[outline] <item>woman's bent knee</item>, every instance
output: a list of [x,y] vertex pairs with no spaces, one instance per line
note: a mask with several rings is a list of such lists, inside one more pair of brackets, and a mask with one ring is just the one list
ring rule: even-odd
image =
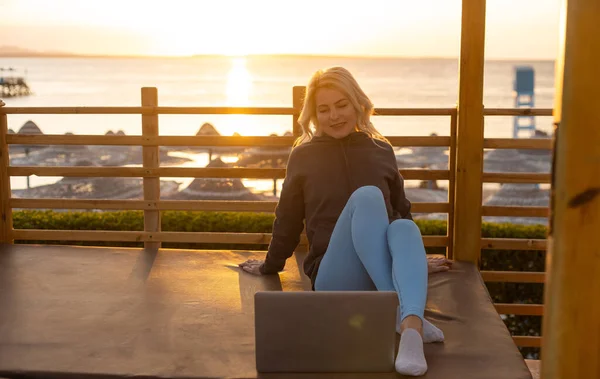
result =
[[400,219],[393,221],[390,225],[387,232],[393,235],[416,235],[421,236],[420,230],[414,221],[406,219]]
[[383,194],[381,190],[375,186],[369,185],[360,187],[353,192],[350,199],[357,199],[355,198],[370,200],[374,200],[383,199]]

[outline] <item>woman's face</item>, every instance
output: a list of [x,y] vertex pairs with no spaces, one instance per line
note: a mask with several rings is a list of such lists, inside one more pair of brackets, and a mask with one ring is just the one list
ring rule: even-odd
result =
[[316,92],[315,97],[316,111],[318,123],[317,134],[322,133],[326,134],[334,138],[339,139],[344,138],[357,129],[357,115],[355,110],[347,97],[341,92],[335,89],[329,88],[319,88]]

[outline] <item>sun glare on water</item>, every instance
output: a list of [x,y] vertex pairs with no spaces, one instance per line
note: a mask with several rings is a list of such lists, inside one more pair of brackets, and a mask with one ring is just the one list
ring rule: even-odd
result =
[[250,103],[250,94],[252,87],[252,77],[246,67],[246,58],[232,58],[232,66],[228,74],[226,92],[228,106],[248,106]]
[[[225,91],[226,97],[226,102],[225,106],[232,107],[252,107],[251,97],[253,88],[253,78],[247,67],[247,61],[245,57],[231,57],[231,67],[227,75]],[[260,135],[260,126],[254,116],[239,114],[226,115],[221,126],[224,130],[230,131],[229,135],[236,132],[242,135]]]

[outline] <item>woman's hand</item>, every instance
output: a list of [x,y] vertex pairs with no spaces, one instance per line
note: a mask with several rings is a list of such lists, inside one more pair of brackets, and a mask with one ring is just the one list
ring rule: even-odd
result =
[[265,261],[261,260],[250,259],[245,262],[239,264],[239,267],[243,269],[245,271],[251,274],[256,275],[262,275],[260,271],[260,267],[264,262]]
[[429,274],[448,271],[452,265],[452,261],[449,260],[442,256],[433,256],[427,255],[428,271]]

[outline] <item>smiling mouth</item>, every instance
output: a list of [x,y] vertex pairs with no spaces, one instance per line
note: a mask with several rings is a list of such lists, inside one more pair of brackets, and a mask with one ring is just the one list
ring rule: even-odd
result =
[[342,123],[338,123],[330,125],[330,127],[336,129],[341,127],[345,125],[347,123],[345,122],[340,122]]

